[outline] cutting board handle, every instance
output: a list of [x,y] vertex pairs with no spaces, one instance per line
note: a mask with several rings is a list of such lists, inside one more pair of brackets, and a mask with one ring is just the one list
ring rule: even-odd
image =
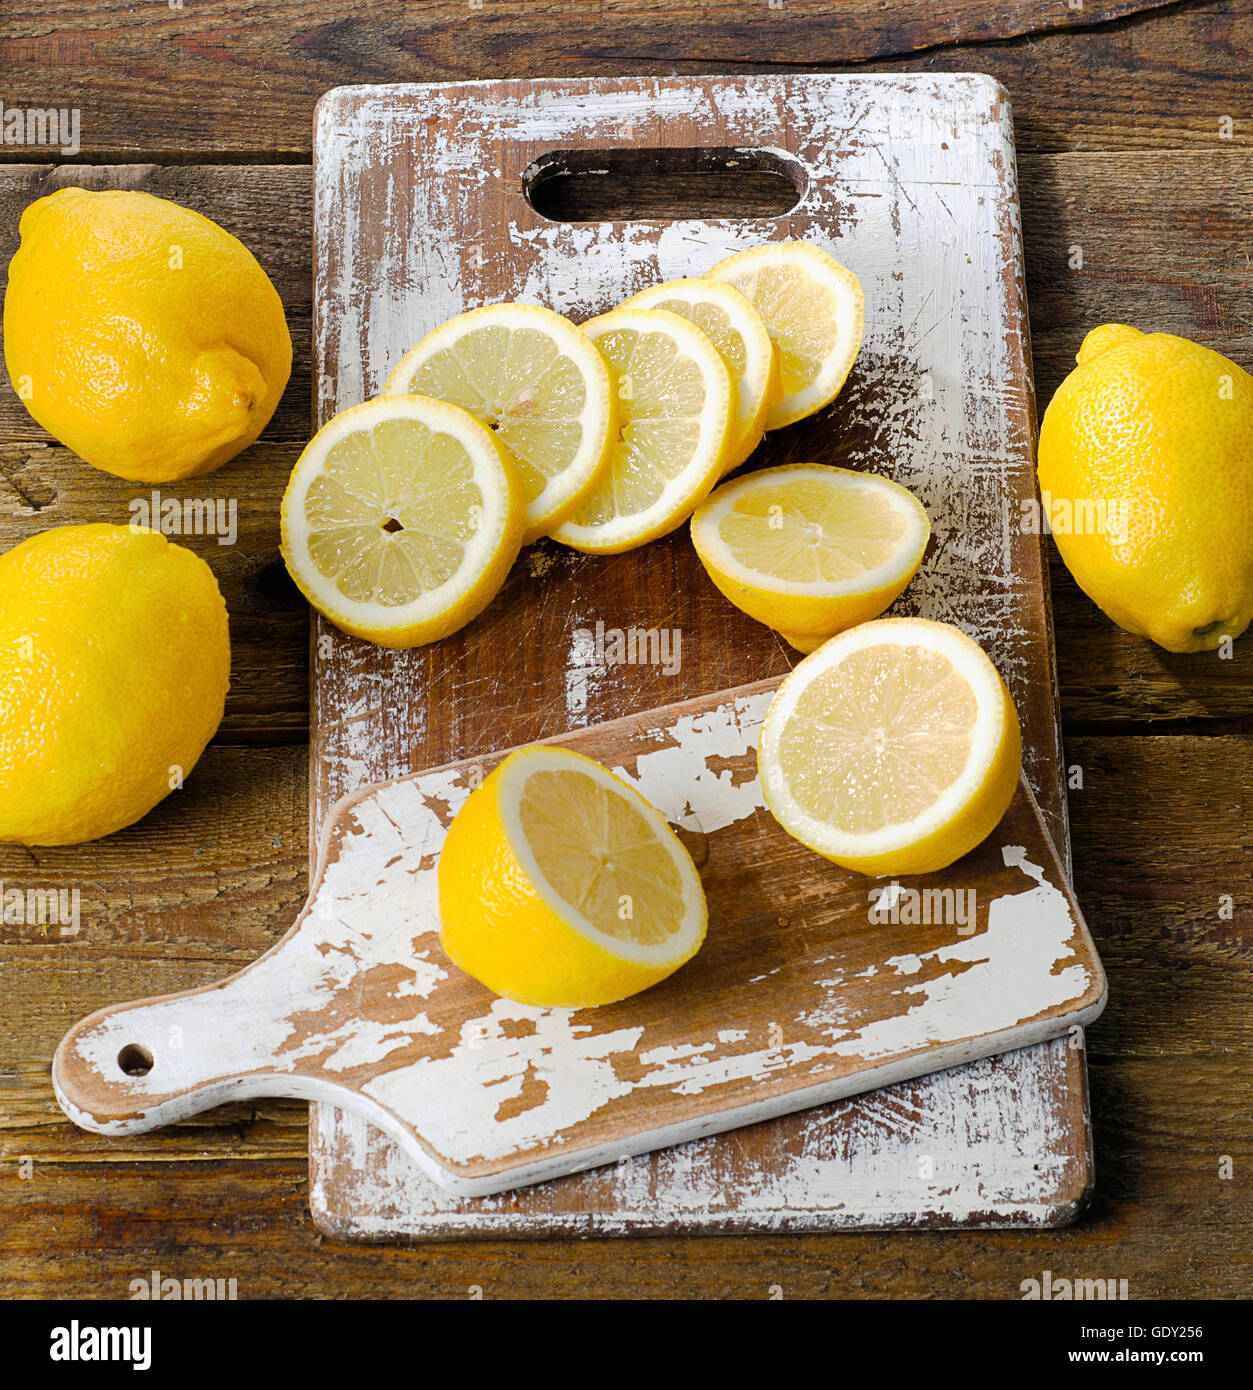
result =
[[790,185],[795,194],[794,203],[776,216],[788,216],[802,206],[810,186],[810,170],[803,160],[780,144],[763,143],[757,139],[745,144],[696,144],[680,147],[659,147],[632,143],[597,145],[591,148],[556,146],[535,154],[520,172],[521,189],[528,204],[534,209],[536,193],[545,185],[556,179],[581,175],[620,176],[709,174],[772,175]]
[[53,1058],[52,1077],[56,1097],[68,1116],[85,1129],[107,1135],[136,1134],[188,1117],[230,1100],[279,1095],[343,1103],[348,1092],[329,1078],[318,1074],[316,1059],[295,1048],[283,1052],[295,1032],[285,1015],[299,1016],[304,997],[314,1007],[313,983],[294,929],[269,952],[228,980],[181,993],[138,1000],[99,1010],[75,1024],[62,1039]]

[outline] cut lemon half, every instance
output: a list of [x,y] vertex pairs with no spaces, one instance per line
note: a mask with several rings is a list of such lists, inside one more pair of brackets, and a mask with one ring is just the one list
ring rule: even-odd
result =
[[750,300],[762,318],[779,353],[782,396],[769,410],[765,429],[774,430],[810,416],[836,398],[860,349],[863,332],[864,295],[857,276],[820,248],[805,242],[778,242],[747,249],[718,263],[707,274],[707,278],[734,286]]
[[723,359],[702,331],[678,315],[659,309],[619,308],[583,324],[583,329],[607,362],[616,385],[621,428],[609,464],[575,512],[551,533],[555,539],[584,552],[605,553],[623,552],[667,533],[683,523],[720,477],[731,439],[735,412],[734,387]]
[[679,279],[648,288],[625,301],[622,307],[657,308],[678,314],[703,331],[724,360],[735,387],[736,409],[732,439],[723,472],[727,473],[745,461],[762,440],[767,413],[781,395],[777,353],[760,315],[743,295],[731,285],[708,279]]
[[501,586],[520,548],[525,505],[515,472],[490,431],[459,407],[418,395],[381,398],[341,411],[306,446],[291,475],[281,508],[282,552],[290,575],[311,604],[342,630],[387,647],[411,647],[446,637],[480,613]]
[[516,467],[526,499],[525,545],[545,535],[578,505],[608,461],[617,433],[615,398],[606,364],[573,322],[546,308],[505,302],[462,313],[431,332],[403,358],[386,382],[385,394],[423,394],[458,405],[493,430]]
[[802,661],[780,686],[762,728],[758,756],[759,775],[768,807],[789,835],[847,869],[873,875],[925,873],[947,866],[978,845],[998,824],[1014,796],[1022,766],[1018,715],[1004,682],[978,644],[952,625],[911,618],[876,620],[841,633]]
[[713,583],[735,606],[777,631],[802,652],[810,652],[838,632],[879,615],[899,596],[920,566],[931,533],[926,512],[914,494],[887,478],[824,465],[795,464],[757,471],[720,485],[692,516],[691,533],[696,550]]
[[632,787],[591,759],[561,748],[534,746],[511,754],[471,793],[449,827],[438,865],[441,941],[451,960],[497,994],[534,1006],[575,1008],[606,1004],[638,992],[666,978],[697,953],[705,936],[707,916],[705,894],[692,859],[663,816]]

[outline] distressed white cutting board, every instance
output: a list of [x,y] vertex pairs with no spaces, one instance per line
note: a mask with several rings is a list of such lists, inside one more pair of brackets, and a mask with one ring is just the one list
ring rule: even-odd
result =
[[[1039,537],[1019,530],[1021,505],[1033,496],[1033,406],[1010,111],[1003,90],[988,78],[963,76],[646,78],[337,89],[319,105],[315,150],[315,355],[317,422],[373,393],[411,342],[448,315],[484,302],[518,296],[588,317],[655,279],[697,273],[739,246],[795,235],[819,241],[859,274],[867,291],[866,343],[841,397],[829,411],[768,439],[762,463],[812,458],[884,472],[917,491],[931,514],[936,542],[898,610],[959,622],[988,648],[1009,682],[1023,716],[1027,773],[1058,846],[1067,844],[1047,589]],[[346,1238],[967,1224],[1057,1224],[1077,1214],[1092,1180],[1082,1033],[805,1113],[495,1199],[457,1198],[437,1187],[378,1130],[331,1106],[314,1107],[311,1132],[311,1205],[322,1228]],[[625,556],[595,561],[546,544],[524,556],[496,604],[462,635],[418,653],[387,654],[316,625],[311,773],[315,830],[336,797],[366,783],[786,671],[790,653],[711,591],[682,534]],[[693,147],[782,170],[804,190],[795,212],[780,219],[554,225],[533,212],[522,195],[523,173],[623,163],[691,168]],[[684,639],[679,669],[598,664],[592,639],[597,625],[667,627]]]
[[342,1103],[380,1127],[437,1183],[463,1195],[484,1196],[726,1130],[1063,1033],[1090,1021],[1105,1005],[1105,978],[1051,840],[1025,782],[996,832],[942,873],[884,882],[833,866],[788,836],[766,809],[756,771],[757,736],[778,682],[773,680],[564,735],[557,740],[619,771],[680,829],[699,868],[710,911],[708,935],[696,958],[662,984],[614,1005],[581,1010],[535,1008],[499,998],[451,964],[440,947],[437,865],[447,826],[500,756],[452,764],[348,796],[331,811],[306,909],[281,942],[234,977],[194,991],[102,1009],[75,1026],[58,1047],[51,1072],[58,1101],[78,1125],[106,1135],[146,1131],[231,1099],[291,1096]]

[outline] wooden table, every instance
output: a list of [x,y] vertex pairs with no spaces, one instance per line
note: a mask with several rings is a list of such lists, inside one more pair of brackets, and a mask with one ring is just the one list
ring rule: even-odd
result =
[[[405,7],[346,0],[278,0],[259,8],[212,0],[172,8],[87,0],[71,7],[7,0],[0,27],[5,106],[79,107],[82,150],[70,159],[41,147],[5,146],[0,171],[0,259],[7,264],[23,206],[61,184],[143,188],[200,209],[245,239],[284,297],[297,351],[292,383],[265,439],[217,476],[239,503],[238,544],[187,538],[216,569],[231,613],[235,671],[223,727],[187,786],[132,830],[74,850],[0,847],[2,884],[80,889],[82,930],[74,937],[19,923],[0,924],[0,1296],[127,1296],[129,1281],[156,1268],[178,1277],[236,1278],[240,1297],[349,1296],[770,1296],[1019,1298],[1021,1280],[1043,1274],[1128,1278],[1131,1296],[1248,1296],[1253,1289],[1253,1138],[1249,1019],[1253,1000],[1253,635],[1238,641],[1233,658],[1170,655],[1111,626],[1055,561],[1052,570],[1078,892],[1108,968],[1112,1003],[1088,1038],[1098,1183],[1088,1214],[1063,1231],[480,1244],[411,1249],[334,1246],[318,1236],[306,1209],[306,1107],[292,1103],[232,1106],[154,1136],[109,1142],[72,1129],[54,1104],[47,1069],[67,1023],[108,1001],[187,987],[237,969],[280,936],[304,898],[307,856],[307,612],[278,558],[277,502],[310,420],[310,118],[317,95],[340,82],[791,69],[991,72],[1014,99],[1038,394],[1046,403],[1089,326],[1119,320],[1192,336],[1253,369],[1253,119],[1246,76],[1253,66],[1253,0],[1174,5],[1158,0],[1022,0],[895,3],[739,0],[450,0]],[[6,384],[0,396],[0,549],[51,525],[126,518],[135,487],[89,469],[35,428]],[[690,204],[738,208],[755,194],[713,181],[684,190]],[[635,188],[654,208],[674,191]]]

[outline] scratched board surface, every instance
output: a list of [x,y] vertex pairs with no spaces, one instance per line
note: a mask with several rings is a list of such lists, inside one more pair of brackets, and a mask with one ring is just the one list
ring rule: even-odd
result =
[[[1048,602],[1039,537],[1021,526],[1022,505],[1032,497],[1033,406],[1010,112],[1002,89],[982,76],[780,77],[512,82],[336,89],[318,107],[315,158],[315,385],[318,421],[375,393],[407,347],[454,312],[506,298],[540,302],[582,320],[656,280],[699,274],[736,248],[789,237],[816,240],[859,274],[867,295],[865,344],[843,393],[829,410],[771,437],[748,466],[810,459],[886,473],[918,493],[932,518],[933,538],[923,569],[895,610],[956,622],[985,644],[1010,684],[1024,719],[1027,773],[1060,847],[1066,840]],[[1090,1182],[1084,1060],[1073,1040],[1047,1043],[877,1093],[500,1198],[462,1199],[436,1189],[382,1134],[335,1107],[316,1106],[311,1133],[311,1199],[320,1224],[341,1236],[372,1238],[531,1233],[1058,1222],[1074,1216]],[[795,654],[712,590],[683,531],[641,550],[600,560],[544,542],[523,554],[496,602],[465,631],[431,648],[388,654],[319,623],[314,634],[312,814],[316,830],[334,798],[361,785],[785,672]],[[527,174],[596,167],[695,168],[707,157],[782,170],[798,188],[797,208],[778,219],[564,224],[545,221],[524,197]],[[672,635],[670,662],[608,665],[600,659],[597,628],[660,628]]]

